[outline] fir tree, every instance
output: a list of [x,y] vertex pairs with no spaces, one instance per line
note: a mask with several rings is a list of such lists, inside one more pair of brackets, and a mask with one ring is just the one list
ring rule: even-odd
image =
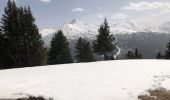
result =
[[44,43],[37,27],[35,24],[35,18],[34,18],[30,9],[30,7],[26,8],[24,8],[24,13],[23,20],[24,18],[23,25],[21,24],[23,27],[23,33],[25,33],[23,37],[24,38],[23,41],[25,46],[24,46],[25,56],[23,54],[23,57],[25,57],[26,65],[29,66],[35,66],[42,65],[46,64],[46,60],[47,50],[44,46]]
[[137,48],[134,50],[136,51],[132,50],[128,51],[126,55],[126,59],[142,59],[143,58],[141,52],[140,54]]
[[128,51],[126,55],[126,59],[134,59],[134,52],[132,51]]
[[9,47],[7,40],[4,35],[2,31],[1,30],[0,28],[0,69],[4,69],[11,68],[12,65],[13,67],[12,63],[13,65],[13,62],[11,58],[12,58],[12,55],[9,55],[11,54],[7,52],[9,52],[8,49],[5,49]]
[[92,50],[90,46],[90,43],[86,40],[81,38],[80,37],[75,45],[77,55],[75,56],[77,60],[77,62],[90,62],[94,61],[94,58]]
[[44,48],[42,38],[41,40],[41,35],[40,35],[37,27],[35,24],[35,19],[33,16],[29,7],[27,8],[17,7],[14,1],[11,1],[9,0],[6,7],[5,8],[3,16],[1,20],[1,24],[2,24],[1,28],[4,35],[4,44],[3,46],[6,51],[4,52],[6,53],[5,55],[7,59],[3,62],[8,62],[3,64],[5,65],[3,66],[10,66],[10,68],[14,67],[18,67],[33,66],[44,65],[46,60],[46,48]]
[[102,25],[101,25],[98,31],[99,33],[97,36],[97,38],[93,43],[94,52],[100,55],[104,55],[104,59],[106,60],[110,60],[111,59],[113,54],[111,53],[113,52],[115,48],[115,44],[113,43],[115,39],[116,38],[112,35],[110,35],[110,28],[108,24],[106,18],[104,22]]
[[[21,32],[19,30],[20,27],[19,22],[20,22],[18,10],[14,1],[11,1],[9,0],[7,4],[7,7],[5,7],[3,16],[1,20],[2,26],[1,25],[2,30],[4,33],[6,39],[5,42],[6,42],[5,44],[9,46],[7,47],[8,46],[4,46],[7,51],[6,54],[7,52],[6,57],[7,55],[10,59],[10,61],[9,61],[11,65],[11,67],[16,67],[21,66],[21,58],[19,56],[19,51],[21,47],[20,44],[22,44],[21,41],[21,36],[20,38]],[[9,64],[4,65],[6,66]],[[7,60],[6,62],[8,62]]]
[[167,45],[167,50],[165,52],[165,57],[164,55],[165,59],[170,59],[170,40],[169,43]]
[[158,59],[162,59],[163,57],[161,53],[159,52],[158,51],[156,58]]
[[4,37],[1,31],[1,28],[0,31],[0,69],[3,69],[2,65],[3,67],[4,65],[4,61],[5,55],[4,50],[5,52],[4,48],[4,44],[5,46],[4,41]]
[[51,44],[49,51],[48,58],[48,64],[60,64],[71,63],[73,62],[71,56],[70,50],[69,48],[69,44],[66,38],[61,30],[57,32],[52,39]]
[[137,48],[136,47],[134,54],[135,54],[134,57],[136,59],[142,59],[142,54],[140,53],[139,52]]

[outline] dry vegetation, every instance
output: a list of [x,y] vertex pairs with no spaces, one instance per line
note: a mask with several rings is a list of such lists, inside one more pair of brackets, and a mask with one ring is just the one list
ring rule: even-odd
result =
[[165,89],[157,89],[153,90],[148,90],[149,95],[142,95],[138,96],[138,99],[143,100],[170,100],[170,91]]
[[44,97],[40,96],[38,97],[30,96],[26,98],[11,99],[0,99],[1,100],[54,100],[52,98],[46,99]]

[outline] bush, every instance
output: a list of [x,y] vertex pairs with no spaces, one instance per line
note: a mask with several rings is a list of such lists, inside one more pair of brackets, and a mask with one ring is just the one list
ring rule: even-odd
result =
[[170,91],[165,89],[157,89],[153,90],[148,90],[149,95],[142,95],[138,96],[138,99],[145,100],[170,100]]
[[22,98],[14,99],[0,99],[1,100],[54,100],[52,98],[46,99],[44,97],[40,96],[36,97],[34,96],[31,96]]

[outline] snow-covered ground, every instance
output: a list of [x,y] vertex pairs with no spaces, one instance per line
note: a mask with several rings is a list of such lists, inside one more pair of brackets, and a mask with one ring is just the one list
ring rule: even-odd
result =
[[0,98],[18,97],[21,93],[26,94],[31,94],[36,96],[41,95],[54,98],[56,100],[137,100],[137,96],[144,93],[147,89],[151,88],[164,87],[170,90],[170,61],[158,60],[128,60],[122,61],[112,61],[100,62],[88,63],[72,64],[60,65],[48,66],[29,68],[14,69],[6,70],[0,70]]

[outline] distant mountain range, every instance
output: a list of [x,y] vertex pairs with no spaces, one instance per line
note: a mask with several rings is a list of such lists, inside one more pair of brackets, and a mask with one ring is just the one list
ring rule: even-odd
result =
[[138,50],[142,53],[144,58],[151,59],[155,59],[158,52],[162,52],[160,53],[164,54],[167,45],[169,40],[170,40],[170,34],[166,33],[152,32],[136,32],[138,33],[126,34],[116,34],[116,37],[118,41],[118,45],[121,49],[121,55],[119,55],[120,58],[124,58],[127,51],[127,50],[131,50],[137,48],[138,48]]
[[[145,58],[155,58],[157,52],[161,52],[165,51],[167,42],[170,40],[170,22],[164,24],[156,27],[148,27],[142,26],[130,21],[126,21],[122,20],[123,21],[119,21],[109,22],[109,23],[111,34],[113,34],[116,36],[118,43],[118,44],[121,49],[121,53],[120,58],[124,58],[124,56],[127,51],[127,50],[132,49],[138,48],[143,54]],[[74,19],[69,22],[70,23],[65,24],[60,28],[63,32],[69,41],[70,43],[70,47],[74,52],[74,44],[79,37],[85,38],[89,40],[91,42],[95,39],[97,34],[98,34],[98,29],[100,25],[88,24],[78,20]],[[42,30],[41,33],[45,42],[46,46],[49,46],[51,39],[54,34],[58,29],[54,29],[49,28]]]

